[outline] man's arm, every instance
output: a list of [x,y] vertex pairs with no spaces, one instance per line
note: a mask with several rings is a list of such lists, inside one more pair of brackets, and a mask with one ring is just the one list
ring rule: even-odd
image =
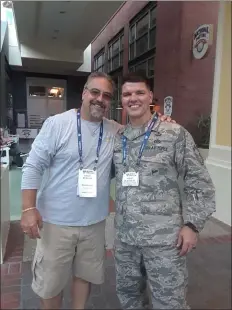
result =
[[33,143],[31,150],[27,159],[23,167],[23,170],[21,188],[23,190],[27,189],[31,189],[35,190],[39,189],[43,173],[45,169],[49,167],[52,159],[56,152],[56,144],[57,128],[55,128],[54,117],[49,117],[44,123],[39,133]]
[[178,139],[176,143],[176,154],[175,154],[178,172],[183,177],[184,185],[184,191],[186,195],[186,201],[183,202],[183,215],[185,224],[191,223],[189,227],[191,228],[191,224],[195,226],[196,230],[199,232],[203,229],[206,221],[212,214],[216,210],[215,205],[215,191],[213,183],[202,158],[196,145],[192,137],[188,131],[181,127],[181,131]]
[[39,233],[38,228],[42,228],[42,219],[36,207],[36,199],[37,191],[40,186],[42,177],[45,169],[49,167],[52,159],[55,155],[57,146],[56,145],[57,129],[54,123],[54,116],[46,120],[43,125],[41,130],[37,136],[33,144],[32,143],[32,148],[26,161],[23,167],[22,182],[21,181],[22,197],[22,211],[21,226],[24,232],[27,233],[30,238],[39,238]]

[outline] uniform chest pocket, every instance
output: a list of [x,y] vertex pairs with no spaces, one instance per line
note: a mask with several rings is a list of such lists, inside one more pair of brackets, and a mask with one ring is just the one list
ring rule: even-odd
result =
[[158,165],[169,165],[172,160],[171,154],[170,154],[167,152],[162,152],[155,150],[144,150],[141,160],[145,164],[153,164],[151,163]]
[[143,153],[141,160],[142,175],[143,183],[147,183],[153,184],[160,180],[163,176],[167,175],[170,167],[172,165],[172,161],[169,153],[165,152],[161,152],[157,150],[153,149],[154,150],[146,149]]

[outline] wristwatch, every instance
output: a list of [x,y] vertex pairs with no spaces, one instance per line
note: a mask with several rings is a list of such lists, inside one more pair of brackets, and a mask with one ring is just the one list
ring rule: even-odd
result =
[[186,226],[193,230],[196,234],[197,233],[199,232],[196,227],[195,225],[190,222],[188,222],[183,225]]

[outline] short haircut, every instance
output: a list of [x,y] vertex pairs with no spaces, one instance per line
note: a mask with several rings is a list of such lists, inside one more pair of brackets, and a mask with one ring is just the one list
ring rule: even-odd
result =
[[129,82],[130,83],[144,83],[147,87],[150,91],[151,90],[151,86],[149,81],[147,77],[146,76],[143,71],[138,71],[136,72],[131,72],[124,76],[122,80],[122,87],[125,83]]
[[92,79],[97,78],[103,78],[107,80],[111,85],[113,89],[113,93],[115,90],[115,84],[112,78],[107,74],[103,72],[95,72],[91,73],[88,77],[86,82],[84,86],[84,89],[87,88],[88,84]]

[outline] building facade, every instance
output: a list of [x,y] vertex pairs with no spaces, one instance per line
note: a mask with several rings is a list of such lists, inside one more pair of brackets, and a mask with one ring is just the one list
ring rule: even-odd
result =
[[[168,96],[173,97],[173,108],[172,117],[179,123],[186,127],[194,136],[198,140],[197,122],[201,114],[206,117],[211,114],[216,39],[215,35],[217,28],[218,9],[219,5],[217,2],[157,1],[127,1],[122,5],[92,42],[92,71],[105,71],[113,77],[117,86],[115,101],[111,109],[109,117],[116,119],[120,122],[126,123],[127,119],[120,103],[120,84],[123,75],[130,71],[145,70],[153,89],[156,103],[163,109],[164,98]],[[206,56],[200,60],[193,57],[192,49],[193,33],[202,24],[212,24],[211,43]]]

